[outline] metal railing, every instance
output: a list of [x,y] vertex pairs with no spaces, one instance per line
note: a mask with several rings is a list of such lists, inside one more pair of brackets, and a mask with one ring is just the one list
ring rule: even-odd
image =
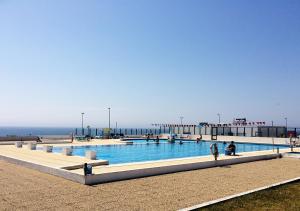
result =
[[[152,128],[111,128],[110,134],[114,135],[129,136],[143,136],[149,134],[154,135],[167,134],[171,133],[180,134],[203,135],[212,135],[212,128],[214,128],[214,134],[221,136],[233,136],[256,137],[288,137],[291,135],[295,137],[300,135],[300,128],[293,128],[289,127],[288,129],[284,127],[274,126],[275,127],[270,126],[252,127],[210,127],[206,126],[201,128],[197,127],[178,127],[172,128],[168,127]],[[76,128],[73,133],[77,136],[83,136],[87,135],[92,136],[104,136],[107,132],[102,128],[92,128],[84,129],[82,134],[82,128]]]

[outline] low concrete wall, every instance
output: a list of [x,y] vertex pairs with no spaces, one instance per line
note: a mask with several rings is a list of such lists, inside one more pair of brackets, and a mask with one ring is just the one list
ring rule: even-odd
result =
[[[40,145],[47,144],[68,144],[73,142],[70,140],[48,140],[42,139],[41,141],[43,142],[38,142],[36,143]],[[0,145],[14,145],[15,143],[16,142],[10,141],[0,141]],[[27,140],[29,141],[22,141],[22,143],[27,144],[25,143],[32,142],[32,140],[31,140]]]
[[126,171],[107,173],[95,175],[90,175],[86,176],[85,180],[85,184],[90,185],[96,184],[116,181],[130,179],[152,176],[165,174],[192,170],[222,166],[248,162],[278,158],[281,154],[267,154],[269,155],[264,155],[235,158],[236,159],[230,159],[214,161],[199,162],[193,163],[183,164],[168,166],[158,167],[143,169],[139,169]]
[[40,141],[40,138],[37,136],[9,136],[5,137],[0,137],[0,142],[9,142],[24,141]]
[[69,180],[83,184],[85,184],[85,179],[83,175],[81,175],[70,172],[66,170],[53,168],[40,165],[24,161],[12,158],[7,157],[0,155],[0,159],[4,160],[11,163],[19,165],[25,167],[40,171],[41,172],[47,173],[52,175],[61,177]]

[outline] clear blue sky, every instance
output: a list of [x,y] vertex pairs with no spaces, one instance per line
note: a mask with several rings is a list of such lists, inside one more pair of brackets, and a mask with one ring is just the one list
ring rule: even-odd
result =
[[290,125],[300,125],[300,0],[294,0],[205,0],[87,0],[23,0],[0,0],[0,71],[1,83],[0,126],[80,126],[81,112],[85,112],[85,122],[92,126],[102,127],[107,125],[107,107],[112,107],[112,122],[118,121],[120,127],[148,126],[152,123],[172,123],[179,122],[179,117],[184,116],[184,123],[196,123],[200,121],[217,122],[217,113],[221,113],[222,122],[231,122],[234,117],[246,117],[250,120],[267,121],[274,120],[276,124],[284,124],[284,117],[288,117]]

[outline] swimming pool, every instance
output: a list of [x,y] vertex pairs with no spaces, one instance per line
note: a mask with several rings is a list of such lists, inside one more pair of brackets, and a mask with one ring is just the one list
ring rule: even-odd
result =
[[[153,143],[153,141],[147,144],[145,140],[144,141],[140,140],[141,141],[137,141],[132,145],[109,145],[83,146],[73,146],[73,155],[85,156],[85,150],[91,150],[96,151],[96,155],[97,159],[109,160],[109,164],[116,164],[136,162],[154,161],[168,159],[182,158],[189,157],[210,155],[210,145],[214,142],[208,141],[202,141],[198,143],[194,141],[184,141],[182,145],[177,141],[176,143],[172,144],[163,141],[158,144]],[[236,143],[236,153],[254,151],[270,150],[274,149],[272,145],[254,144],[246,144]],[[227,146],[222,143],[218,143],[218,146],[220,154],[224,154],[224,150]],[[54,147],[53,152],[60,153],[64,147]],[[279,146],[275,145],[275,148],[286,148],[283,146]]]

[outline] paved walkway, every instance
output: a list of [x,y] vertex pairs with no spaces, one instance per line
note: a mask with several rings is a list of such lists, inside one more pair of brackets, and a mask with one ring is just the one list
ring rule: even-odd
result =
[[207,201],[234,194],[300,176],[300,159],[285,158],[272,160],[255,162],[222,167],[198,170],[125,181],[104,184],[93,186],[86,186],[57,177],[46,174],[2,161],[0,159],[0,209],[14,210],[18,209],[27,210],[72,210],[76,209],[89,210],[174,210],[187,207]]

